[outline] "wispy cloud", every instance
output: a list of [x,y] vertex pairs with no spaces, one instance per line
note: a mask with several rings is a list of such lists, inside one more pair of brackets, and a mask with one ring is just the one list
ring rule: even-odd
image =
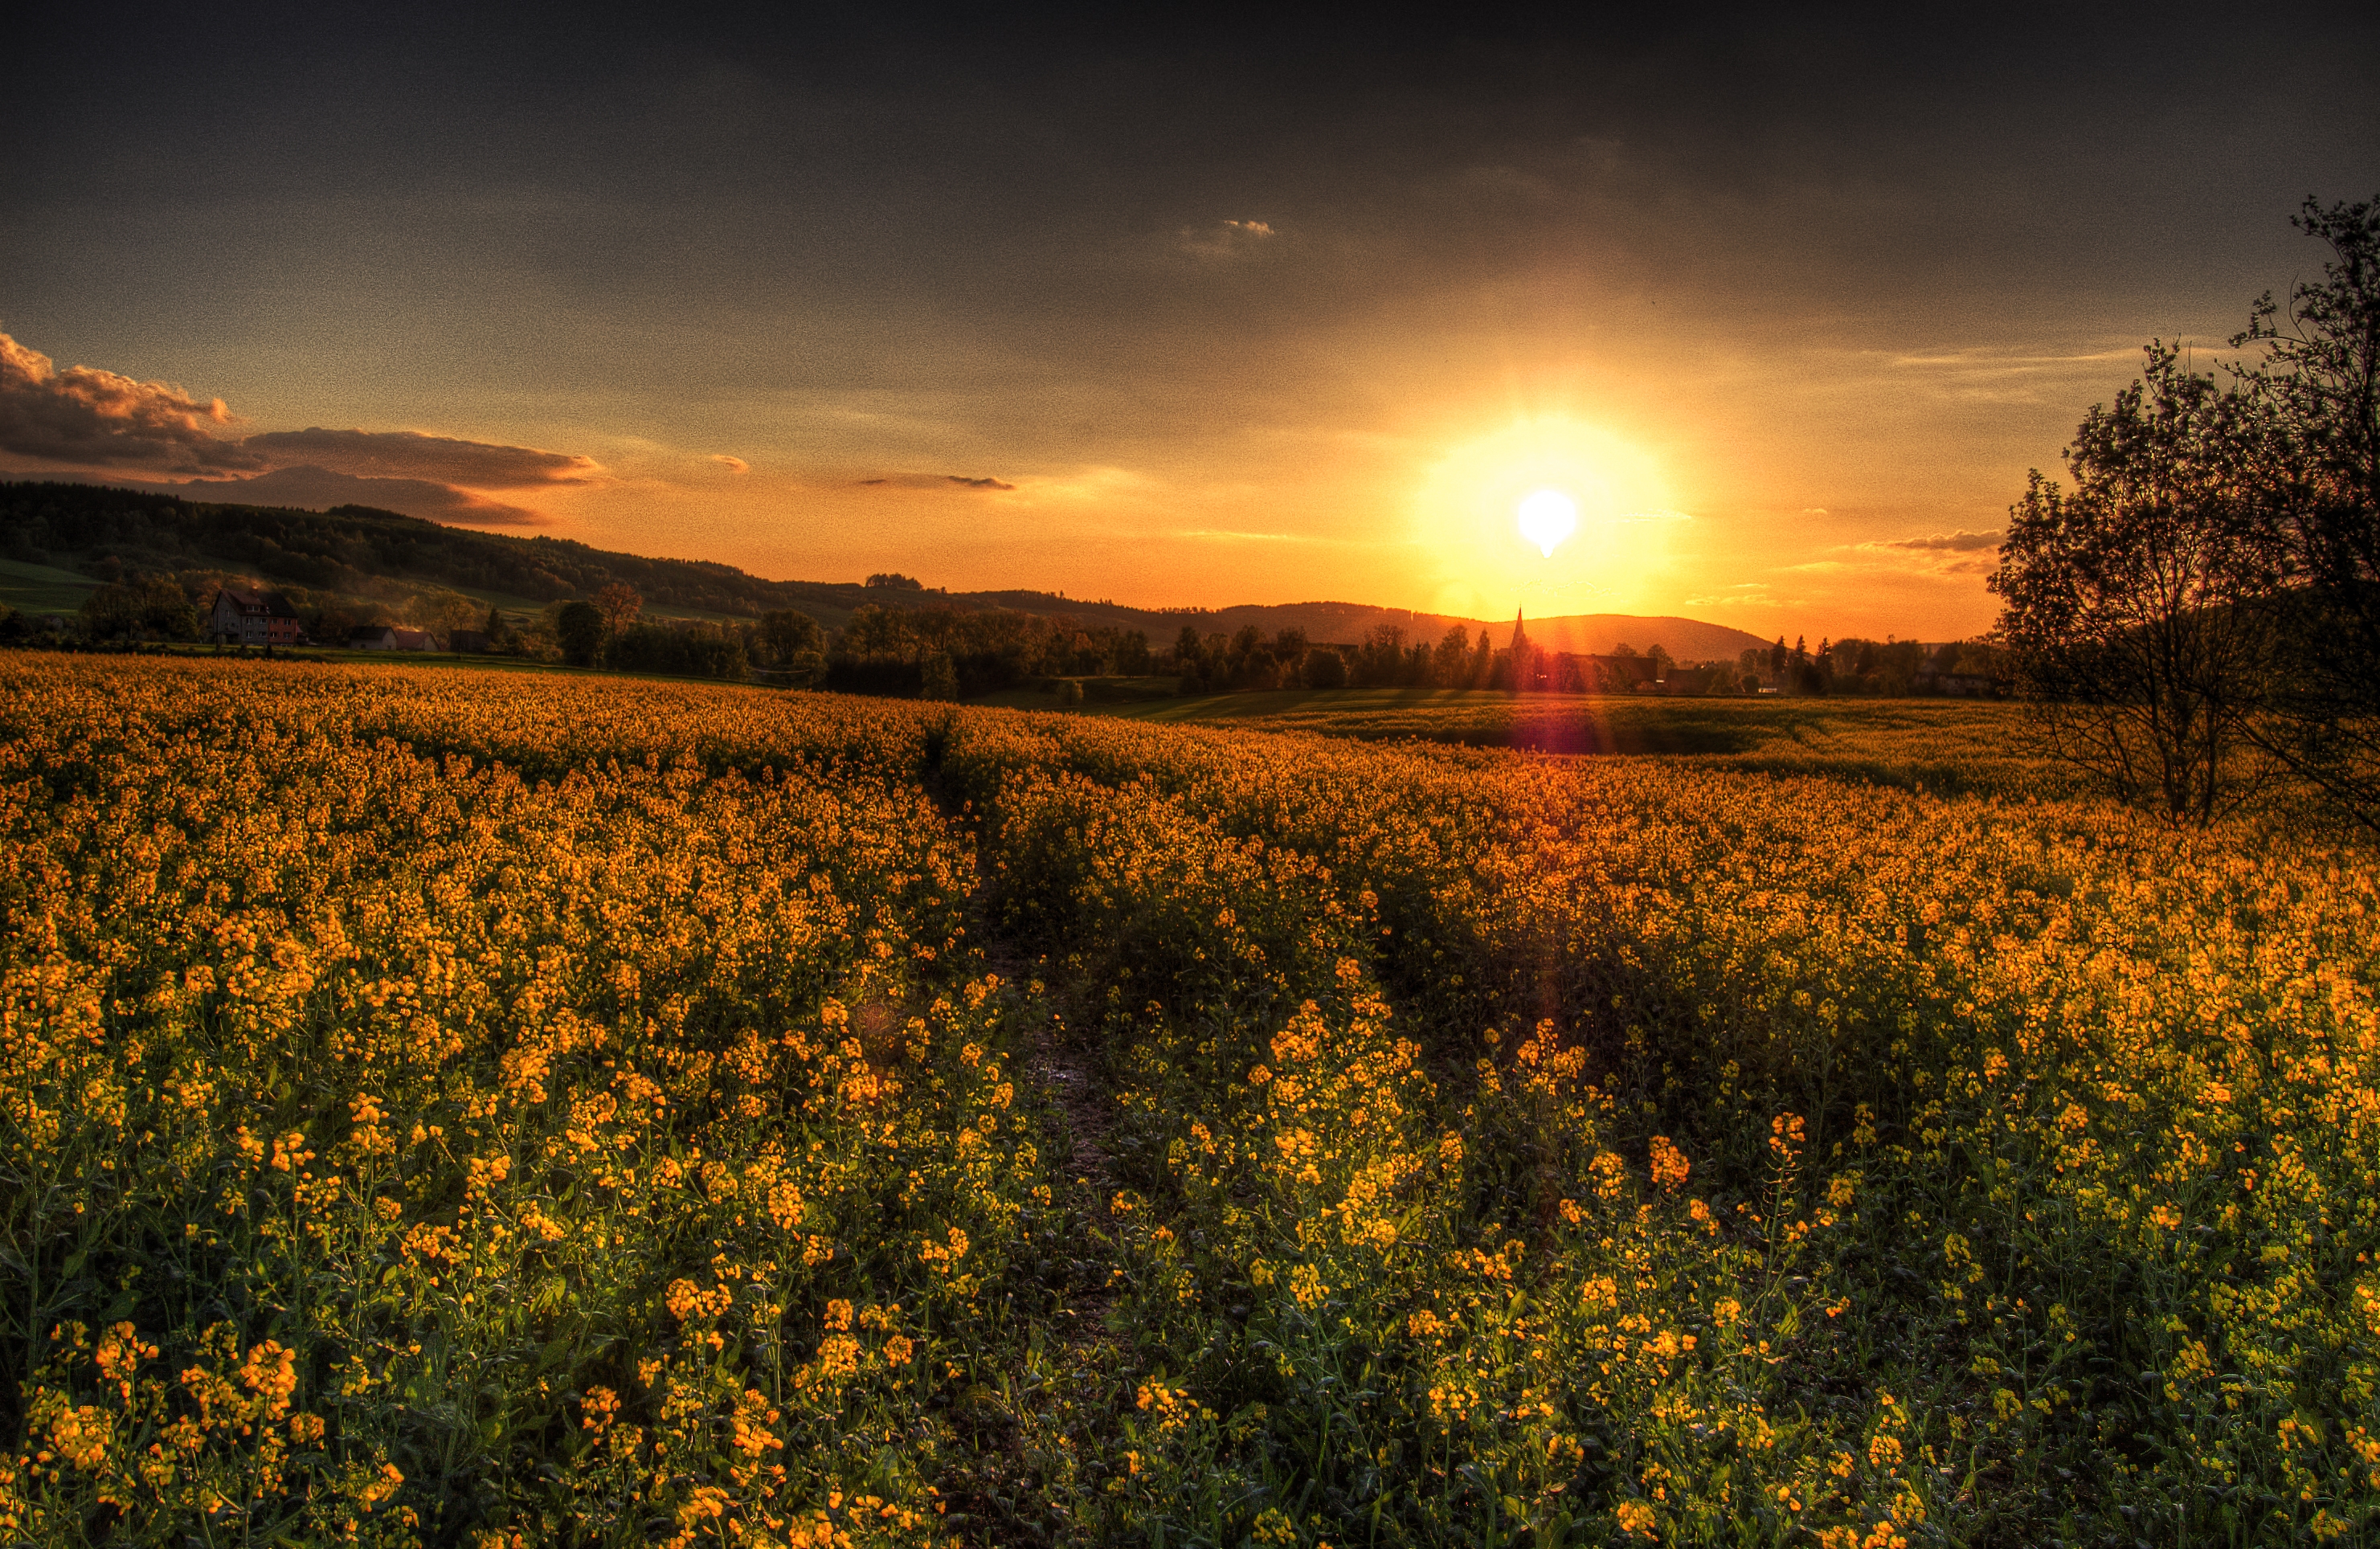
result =
[[1319,545],[1337,544],[1346,540],[1315,535],[1225,529],[1195,528],[1178,530],[1170,535],[1177,539],[1196,540]]
[[747,461],[737,456],[727,454],[711,454],[710,461],[722,465],[733,472],[738,474],[748,473],[750,466]]
[[1926,551],[1969,552],[1998,549],[2004,535],[1999,529],[1986,532],[1960,530],[1949,533],[1902,539],[1874,542],[1862,546],[1868,549]]
[[[1997,551],[2004,536],[2001,531],[1956,530],[1900,539],[1874,540],[1852,546],[1845,551],[1866,556],[1868,566],[1875,570],[1948,576],[1986,575],[1997,567]],[[1817,562],[1823,566],[1836,562]]]
[[242,444],[277,465],[322,467],[363,478],[411,478],[482,489],[517,489],[589,483],[603,471],[591,458],[534,448],[483,442],[407,430],[391,431],[339,430],[313,428],[301,430],[267,432],[249,436]]
[[1250,256],[1275,240],[1280,235],[1272,224],[1265,221],[1224,219],[1206,227],[1186,228],[1179,235],[1182,250],[1207,260],[1227,260]]
[[908,474],[894,474],[855,480],[856,486],[917,490],[942,490],[954,486],[965,490],[990,491],[1014,491],[1018,486],[995,477],[981,476]]
[[2136,345],[2103,350],[2069,353],[2022,354],[1987,347],[1975,347],[1924,353],[1906,353],[1887,357],[1889,366],[1904,369],[1950,369],[1963,371],[2034,372],[2094,366],[2132,358],[2140,353]]
[[1754,607],[1767,609],[1806,606],[1803,599],[1776,596],[1768,583],[1762,582],[1736,583],[1709,595],[1688,597],[1683,600],[1683,606],[1698,608],[1727,608]]

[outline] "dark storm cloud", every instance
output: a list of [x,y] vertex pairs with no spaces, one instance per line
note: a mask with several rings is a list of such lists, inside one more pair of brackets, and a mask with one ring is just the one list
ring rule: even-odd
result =
[[[2032,273],[2072,272],[2115,248],[2171,272],[2204,260],[2133,225],[2183,195],[2233,209],[2303,191],[2240,187],[2235,175],[2282,146],[2326,135],[2332,163],[2369,154],[2375,136],[2356,85],[2371,63],[2373,25],[2350,7],[2269,6],[2210,26],[2187,9],[1697,8],[1654,18],[1546,6],[1408,19],[1318,11],[1208,19],[929,8],[634,11],[554,29],[543,16],[344,14],[296,35],[161,13],[125,38],[52,37],[34,97],[196,67],[222,81],[206,140],[177,151],[76,116],[71,136],[37,112],[19,120],[37,143],[0,175],[10,202],[346,201],[348,216],[389,234],[426,221],[457,260],[497,260],[668,311],[905,302],[1002,337],[1057,312],[1099,325],[1066,341],[1075,356],[1131,347],[1111,336],[1233,315],[1254,324],[1342,310],[1469,272],[1587,262],[1597,273],[1697,273],[1864,308],[1982,271],[2022,248]],[[1184,249],[1238,254],[1298,230],[1302,263],[1174,272],[1159,261]],[[2094,236],[2034,252],[2046,231],[2072,229],[2086,210]],[[442,252],[391,253],[377,258],[437,269]],[[308,232],[310,248],[370,236]]]
[[0,333],[0,451],[42,460],[94,466],[130,467],[191,472],[259,468],[268,466],[265,457],[215,437],[211,427],[228,424],[232,418],[222,399],[200,403],[177,387],[79,365],[58,371],[51,358]]
[[248,436],[242,444],[275,463],[304,463],[365,478],[411,478],[485,489],[506,489],[585,484],[602,471],[592,459],[577,455],[406,431],[338,430],[311,428],[300,430],[266,432]]
[[[645,7],[585,18],[529,10],[331,11],[301,30],[164,7],[103,40],[65,22],[28,43],[19,151],[0,164],[0,268],[41,294],[105,290],[93,272],[275,325],[322,293],[317,332],[347,325],[348,295],[408,320],[389,346],[424,378],[493,334],[506,384],[601,375],[674,403],[746,375],[825,387],[961,390],[1041,438],[1089,417],[1050,414],[1021,387],[1118,396],[1101,435],[1160,438],[1213,423],[1220,379],[1256,418],[1295,414],[1313,398],[1252,366],[1262,353],[1320,328],[1385,330],[1410,313],[1528,332],[1568,307],[1582,333],[1728,325],[1873,330],[1894,319],[1953,344],[1983,315],[2071,313],[2118,289],[2162,295],[2274,250],[2288,205],[2338,167],[2374,164],[2373,23],[2355,8],[2277,6],[2209,20],[2186,7],[2059,9],[1475,7],[1415,18],[1342,9],[1148,16],[1088,7]],[[69,107],[200,78],[212,81],[206,132],[175,144]],[[628,329],[699,336],[705,348],[625,355]],[[2172,240],[2174,211],[2191,212],[2192,239]]]

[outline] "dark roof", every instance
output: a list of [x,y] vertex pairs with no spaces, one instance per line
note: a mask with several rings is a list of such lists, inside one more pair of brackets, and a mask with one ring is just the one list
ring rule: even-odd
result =
[[296,611],[280,592],[227,587],[221,587],[221,595],[229,599],[244,611],[262,613],[269,617],[297,617]]

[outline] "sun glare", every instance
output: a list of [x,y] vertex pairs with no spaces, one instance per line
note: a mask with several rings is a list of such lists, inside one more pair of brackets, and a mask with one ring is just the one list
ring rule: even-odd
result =
[[1434,608],[1477,617],[1505,617],[1518,604],[1533,614],[1633,611],[1663,595],[1673,565],[1670,544],[1676,524],[1669,490],[1656,462],[1638,447],[1599,426],[1560,415],[1521,419],[1452,448],[1431,468],[1413,500],[1414,539],[1432,560]]
[[1576,503],[1560,491],[1548,489],[1536,491],[1521,501],[1517,508],[1517,525],[1522,535],[1539,546],[1544,556],[1550,559],[1556,548],[1574,533],[1577,524]]

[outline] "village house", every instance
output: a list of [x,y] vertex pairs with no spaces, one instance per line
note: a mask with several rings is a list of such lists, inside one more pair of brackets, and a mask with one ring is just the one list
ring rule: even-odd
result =
[[386,624],[358,626],[351,630],[346,641],[347,648],[364,650],[432,651],[438,649],[438,643],[429,632]]
[[226,587],[220,588],[205,625],[206,637],[218,643],[269,647],[301,644],[306,638],[295,611],[281,593]]

